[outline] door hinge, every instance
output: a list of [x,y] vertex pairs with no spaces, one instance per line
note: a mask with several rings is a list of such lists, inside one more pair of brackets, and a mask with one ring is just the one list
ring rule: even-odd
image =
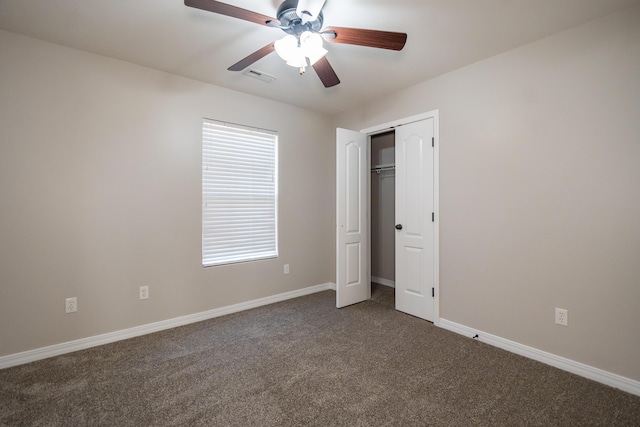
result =
[[436,288],[432,287],[432,297],[435,297],[435,289]]
[[436,146],[435,145],[435,139],[436,138],[432,137],[432,147]]
[[435,222],[435,214],[436,213],[432,212],[432,222]]

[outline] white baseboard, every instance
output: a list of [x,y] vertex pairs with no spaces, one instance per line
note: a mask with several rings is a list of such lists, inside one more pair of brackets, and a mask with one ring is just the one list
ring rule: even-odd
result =
[[512,341],[480,331],[440,318],[437,326],[441,327],[450,331],[472,338],[477,335],[477,340],[505,350],[543,363],[575,374],[630,393],[635,395],[640,396],[640,381],[638,381],[578,362],[550,353]]
[[393,288],[395,288],[395,281],[392,281],[387,279],[375,277],[371,276],[371,281],[375,283]]
[[258,307],[331,289],[335,289],[335,284],[327,283],[280,294],[193,314],[126,329],[45,347],[0,357],[0,369],[6,368],[52,357],[135,337],[206,320]]

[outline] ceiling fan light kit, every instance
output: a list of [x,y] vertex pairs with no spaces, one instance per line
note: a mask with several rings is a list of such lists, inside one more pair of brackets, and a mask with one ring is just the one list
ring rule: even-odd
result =
[[280,29],[287,34],[284,38],[270,43],[231,66],[229,71],[241,71],[275,50],[278,55],[289,65],[298,68],[302,75],[307,66],[312,66],[325,87],[331,87],[341,83],[326,57],[327,51],[323,46],[323,39],[329,42],[372,47],[399,51],[404,47],[407,37],[406,33],[339,27],[329,27],[322,30],[324,17],[322,11],[326,0],[286,0],[278,7],[276,19],[234,6],[214,0],[185,0],[185,5],[196,8],[248,21]]
[[309,31],[305,31],[299,37],[290,34],[275,42],[275,51],[288,65],[299,68],[300,74],[304,73],[307,66],[313,65],[319,60],[326,55],[328,51],[323,46],[322,37],[317,33],[313,33]]

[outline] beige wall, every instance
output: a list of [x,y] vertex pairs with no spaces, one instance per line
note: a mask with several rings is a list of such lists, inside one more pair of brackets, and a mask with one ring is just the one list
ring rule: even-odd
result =
[[[0,264],[0,356],[211,309],[333,281],[334,181],[326,178],[335,165],[334,134],[328,118],[303,110],[114,60],[0,31]],[[280,131],[279,259],[202,269],[201,265],[200,234],[201,121],[203,116]],[[77,296],[79,312],[64,315],[64,298]],[[150,285],[150,300],[138,300],[138,286]],[[290,264],[291,275],[283,276],[284,263]]]
[[[640,381],[640,156],[640,7],[599,20],[442,76],[335,118],[336,125],[358,130],[435,109],[440,110],[440,313],[442,318]],[[554,325],[554,307],[569,309],[569,328]]]

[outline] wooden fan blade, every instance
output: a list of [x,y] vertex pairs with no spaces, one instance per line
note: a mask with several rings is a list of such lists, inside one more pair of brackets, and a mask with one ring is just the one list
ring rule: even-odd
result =
[[[407,39],[407,33],[402,33],[363,29],[339,27],[328,27],[321,31],[328,42],[372,47],[399,51],[403,49]],[[332,37],[334,33],[336,37]]]
[[246,57],[235,64],[228,68],[229,71],[241,71],[256,62],[260,59],[267,55],[271,53],[275,50],[275,42],[272,42]]
[[185,0],[184,2],[186,6],[192,7],[220,14],[248,21],[263,25],[268,25],[267,22],[275,22],[279,24],[279,21],[271,17],[241,8],[213,0]]
[[314,64],[313,67],[318,76],[326,88],[332,87],[338,85],[340,81],[334,70],[326,58],[327,57],[323,57]]

